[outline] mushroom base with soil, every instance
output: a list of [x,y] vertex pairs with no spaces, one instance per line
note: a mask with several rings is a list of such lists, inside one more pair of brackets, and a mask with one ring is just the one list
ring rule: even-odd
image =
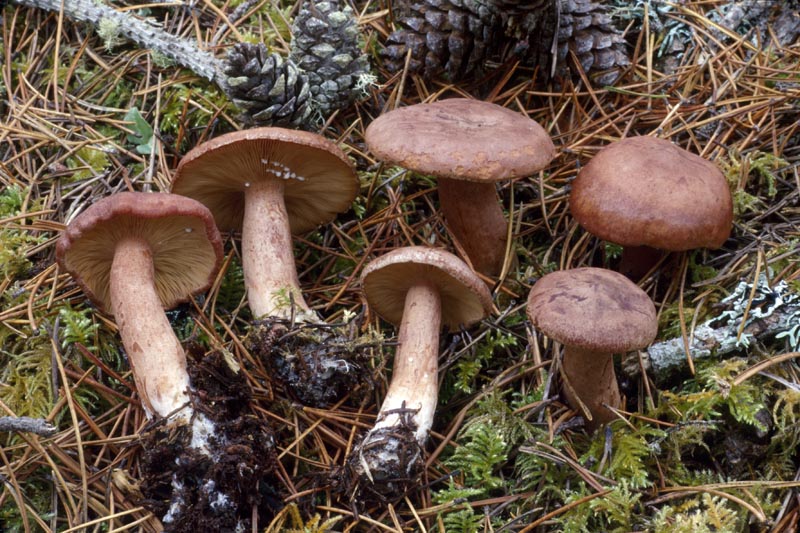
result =
[[389,427],[373,428],[350,455],[345,465],[341,470],[334,472],[333,477],[351,499],[358,502],[380,502],[393,501],[416,486],[425,466],[424,451],[416,437],[418,427],[411,418],[417,410],[405,409],[397,413],[402,420],[399,424]]
[[295,323],[274,317],[255,322],[244,341],[246,348],[265,365],[264,379],[280,383],[289,394],[305,405],[321,408],[337,403],[348,395],[351,402],[357,403],[374,389],[370,361],[374,356],[375,349],[383,344],[383,338],[376,334],[356,335],[357,328],[349,324]]
[[259,525],[269,523],[281,506],[281,498],[277,490],[278,480],[273,474],[277,464],[273,432],[264,421],[249,413],[247,407],[251,401],[251,394],[244,377],[229,357],[218,350],[203,356],[202,348],[189,348],[190,357],[199,360],[189,368],[194,389],[191,396],[196,410],[212,420],[218,430],[209,438],[206,449],[202,451],[190,445],[192,437],[187,425],[180,427],[157,425],[146,433],[143,439],[144,454],[141,467],[143,479],[141,485],[145,506],[162,519],[166,531],[172,533],[196,533],[200,531],[250,531],[253,516],[257,516]]

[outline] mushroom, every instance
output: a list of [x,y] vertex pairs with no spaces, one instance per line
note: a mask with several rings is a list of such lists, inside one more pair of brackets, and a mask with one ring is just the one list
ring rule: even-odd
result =
[[302,233],[332,220],[336,214],[349,208],[359,189],[359,181],[347,156],[332,142],[316,134],[303,131],[267,127],[250,129],[226,134],[195,147],[182,158],[172,181],[172,191],[198,200],[210,208],[221,231],[242,231],[242,258],[245,281],[250,308],[256,317],[292,318],[294,311],[289,303],[293,301],[299,311],[294,318],[303,321],[320,321],[301,295],[292,249],[292,234]]
[[222,260],[222,243],[211,213],[199,202],[172,194],[123,192],[97,201],[69,224],[57,243],[56,254],[60,267],[70,273],[84,292],[100,309],[114,315],[147,417],[171,417],[176,421],[188,421],[192,414],[185,354],[163,310],[171,308],[209,287],[215,278]]
[[438,357],[439,337],[442,326],[451,331],[477,322],[492,311],[492,299],[487,287],[475,273],[459,258],[443,250],[421,247],[408,247],[395,250],[371,262],[362,273],[363,291],[371,308],[386,320],[399,327],[398,342],[390,385],[381,406],[376,422],[354,454],[357,470],[372,480],[387,480],[390,485],[398,478],[407,478],[409,470],[413,470],[432,424],[438,395]]
[[639,136],[620,140],[603,148],[580,171],[571,186],[570,209],[576,220],[589,232],[602,239],[625,247],[620,270],[637,280],[656,262],[646,259],[641,267],[640,247],[644,247],[645,256],[658,258],[658,254],[651,250],[682,251],[703,247],[720,248],[731,232],[733,214],[731,194],[724,175],[714,164],[667,141],[651,137]]
[[615,418],[613,410],[621,407],[621,398],[615,375],[612,355],[642,349],[651,343],[657,334],[657,323],[655,307],[648,295],[626,277],[621,274],[605,269],[586,267],[549,273],[541,278],[534,285],[527,300],[527,314],[534,326],[548,336],[564,345],[564,350],[561,368],[565,382],[564,392],[569,405],[587,415],[587,429],[593,430]]
[[432,175],[438,178],[439,200],[448,228],[463,248],[473,267],[479,272],[492,276],[500,275],[504,262],[507,242],[508,224],[498,200],[495,182],[529,176],[545,167],[555,156],[555,148],[547,133],[538,123],[521,114],[495,104],[476,100],[455,98],[400,108],[380,116],[368,126],[365,136],[368,147],[377,157],[416,172]]

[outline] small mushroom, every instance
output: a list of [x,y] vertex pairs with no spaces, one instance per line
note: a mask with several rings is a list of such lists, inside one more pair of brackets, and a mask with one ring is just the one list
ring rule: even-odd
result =
[[569,405],[582,412],[581,404],[586,407],[587,429],[592,430],[616,418],[612,410],[621,407],[621,398],[614,370],[612,354],[642,349],[651,343],[657,334],[657,323],[655,307],[648,295],[623,275],[606,269],[587,267],[548,273],[534,284],[527,301],[527,314],[534,326],[546,335],[564,345],[564,351],[561,368],[565,382],[564,392]]
[[278,128],[256,128],[223,135],[196,147],[182,158],[172,180],[172,192],[191,197],[205,204],[212,212],[221,231],[242,231],[242,262],[249,304],[255,317],[276,317],[289,319],[294,311],[287,303],[292,299],[299,312],[295,318],[306,321],[320,321],[301,295],[292,249],[292,234],[302,233],[332,220],[336,214],[349,208],[358,191],[359,181],[347,156],[332,142],[314,133]]
[[644,246],[646,256],[658,258],[658,254],[652,250],[682,251],[700,248],[720,248],[730,234],[733,215],[731,194],[724,175],[714,164],[667,141],[651,137],[639,136],[620,140],[603,148],[582,168],[573,182],[570,195],[570,210],[577,221],[590,233],[602,239],[626,247],[620,270],[635,279],[645,274],[654,261],[645,260],[643,264],[635,252]]
[[377,314],[400,328],[391,381],[374,426],[354,452],[354,462],[357,471],[375,482],[384,481],[389,491],[393,490],[396,480],[409,478],[409,473],[418,467],[420,450],[424,445],[433,422],[438,395],[438,359],[439,337],[442,326],[451,331],[476,323],[492,311],[492,299],[487,287],[463,261],[446,251],[422,247],[408,247],[395,250],[371,262],[362,273],[363,291],[370,306]]
[[377,118],[367,128],[365,138],[370,150],[379,158],[419,173],[428,174],[438,178],[439,200],[448,228],[464,249],[475,270],[490,276],[500,275],[504,261],[507,242],[508,225],[498,200],[495,182],[530,176],[544,168],[555,156],[555,148],[546,131],[536,122],[519,113],[492,103],[468,99],[454,98],[430,103],[418,104],[396,109]]
[[186,421],[193,415],[189,403],[189,379],[184,351],[163,311],[210,287],[222,261],[222,243],[211,214],[201,203],[177,195],[123,192],[99,200],[79,215],[69,224],[57,243],[56,254],[60,267],[69,272],[88,297],[102,310],[114,315],[146,414]]

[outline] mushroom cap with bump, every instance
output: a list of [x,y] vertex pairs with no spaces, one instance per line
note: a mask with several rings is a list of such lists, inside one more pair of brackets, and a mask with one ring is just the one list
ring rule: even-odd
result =
[[292,233],[296,234],[309,231],[334,219],[336,215],[349,209],[359,190],[359,180],[347,155],[331,141],[315,133],[274,127],[262,127],[227,133],[197,146],[181,159],[172,181],[171,192],[197,199],[211,210],[221,231],[241,230],[244,210],[244,193],[250,185],[264,178],[283,180],[284,185],[284,201]]
[[601,268],[586,267],[549,273],[537,281],[530,292],[527,303],[527,314],[534,326],[546,335],[562,344],[588,350],[609,353],[621,353],[644,348],[652,342],[657,333],[657,322],[655,306],[646,293],[622,274]]
[[603,148],[580,171],[571,185],[570,210],[578,222],[590,233],[602,239],[625,246],[644,246],[671,251],[681,251],[698,248],[719,248],[729,236],[732,227],[733,213],[731,193],[724,175],[714,164],[665,140],[643,136],[621,139]]
[[548,134],[538,123],[522,114],[492,103],[469,99],[455,98],[398,108],[382,115],[370,123],[364,136],[369,148],[378,158],[417,172],[439,177],[480,182],[492,182],[529,176],[546,167],[555,155],[555,148]]
[[77,216],[66,228],[57,242],[56,255],[60,267],[70,273],[89,298],[101,309],[110,313],[112,309],[110,293],[110,273],[115,251],[115,243],[128,238],[139,238],[148,243],[152,254],[156,290],[164,308],[168,309],[207,289],[215,279],[223,258],[221,238],[210,211],[197,201],[177,195],[162,193],[122,192],[101,199]]
[[492,297],[486,285],[461,259],[444,250],[413,246],[394,250],[372,261],[364,270],[361,277],[365,296],[371,308],[393,325],[399,325],[402,320],[406,294],[411,286],[421,281],[433,284],[438,289],[441,303],[441,320],[443,325],[452,331],[479,321],[492,312]]

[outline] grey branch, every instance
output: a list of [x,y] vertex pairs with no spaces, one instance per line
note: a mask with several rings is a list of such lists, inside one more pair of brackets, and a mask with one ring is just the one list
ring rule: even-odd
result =
[[[770,338],[786,338],[790,346],[796,350],[800,340],[800,298],[782,281],[770,287],[766,276],[762,274],[751,300],[752,285],[741,281],[734,292],[721,302],[730,307],[718,316],[696,327],[690,343],[690,352],[693,360],[729,354],[746,348],[755,339],[763,341]],[[652,344],[643,356],[643,365],[648,374],[656,383],[663,382],[672,374],[688,366],[683,338],[679,337]],[[639,359],[635,355],[626,357],[623,362],[623,369],[628,375],[635,376],[641,373]],[[747,310],[744,328],[741,321],[745,316]]]
[[154,23],[115,9],[107,4],[93,0],[12,0],[12,2],[25,6],[58,12],[63,8],[64,14],[71,19],[91,23],[98,29],[103,21],[109,22],[117,28],[120,34],[142,47],[156,51],[201,76],[220,85],[225,78],[222,72],[222,62],[212,54],[199,48],[195,42],[175,36],[165,31]]
[[34,433],[41,436],[51,436],[57,432],[57,428],[52,425],[43,419],[27,417],[19,417],[5,416],[0,418],[0,432],[27,432]]

